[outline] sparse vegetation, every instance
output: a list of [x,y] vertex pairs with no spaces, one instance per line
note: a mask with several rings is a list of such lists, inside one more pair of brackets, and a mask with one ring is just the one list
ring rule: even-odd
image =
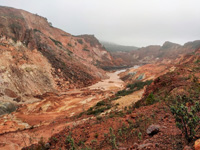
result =
[[26,67],[24,70],[29,73],[33,71],[33,68],[30,67]]
[[122,96],[123,96],[133,93],[135,91],[137,91],[143,88],[144,86],[149,85],[154,81],[152,80],[148,80],[146,81],[142,82],[144,81],[138,81],[132,84],[127,85],[126,89],[124,90],[118,91],[116,95],[117,97]]
[[181,129],[187,140],[189,142],[192,140],[196,133],[195,129],[199,123],[200,119],[197,115],[198,112],[200,112],[200,106],[198,102],[195,102],[194,104],[193,100],[192,100],[188,98],[185,95],[181,97],[179,96],[177,100],[175,105],[171,106],[171,111],[175,117],[176,121],[176,126],[180,129]]
[[113,132],[113,128],[110,127],[109,132],[110,130],[110,142],[112,146],[112,149],[118,149],[116,142],[116,137],[114,133]]
[[196,64],[200,63],[200,60],[199,59],[195,61]]
[[91,107],[89,110],[88,108],[87,115],[93,115],[91,114],[96,115],[97,115],[105,111],[106,110],[110,109],[112,107],[108,106],[107,107],[105,106],[103,107],[98,108],[97,106],[97,108],[93,107],[95,108]]
[[99,134],[98,136],[98,133],[95,133],[94,137],[97,138],[98,138]]
[[97,103],[96,106],[104,106],[105,105],[105,101],[101,101]]
[[21,26],[19,23],[12,23],[14,24],[10,24],[9,27],[14,31],[12,32],[16,33],[16,30],[21,30],[22,27]]
[[126,87],[128,88],[136,90],[140,90],[141,89],[146,85],[150,85],[153,81],[154,80],[148,80],[146,81],[142,82],[144,81],[139,81],[132,84],[130,84]]
[[52,27],[53,27],[53,26],[51,22],[48,22],[49,26]]
[[56,143],[58,140],[56,137],[52,137],[52,140]]
[[105,100],[98,102],[94,107],[90,107],[87,111],[87,115],[97,115],[105,111],[106,110],[107,110],[111,108],[111,104],[110,101],[103,101]]
[[[132,84],[127,85],[126,89],[127,88],[129,89],[119,91],[116,93],[114,97],[106,99],[107,100],[103,100],[97,103],[95,106],[88,109],[87,112],[83,112],[78,115],[77,117],[81,117],[82,115],[86,113],[88,115],[97,115],[105,111],[106,110],[110,109],[112,106],[111,102],[114,100],[116,100],[122,96],[123,96],[133,93],[135,91],[142,89],[145,85],[149,85],[151,84],[153,80],[148,80],[144,82],[143,81],[139,81]],[[111,118],[115,116],[123,116],[123,113],[120,111],[116,111],[115,113],[111,112],[109,116]],[[132,111],[129,108],[130,112]]]
[[54,43],[56,45],[60,47],[62,46],[62,43],[61,42],[54,39],[50,37],[49,37]]
[[89,49],[85,48],[83,48],[83,51],[91,51]]
[[109,118],[118,117],[124,117],[124,115],[125,115],[123,111],[119,110],[114,110],[116,111],[111,111],[109,114]]
[[138,137],[141,141],[142,137],[142,133],[140,131],[138,134]]
[[43,33],[41,31],[37,29],[33,29],[34,33],[35,32]]
[[67,146],[68,149],[72,150],[76,150],[74,139],[70,136],[72,135],[68,135],[66,138],[65,143],[67,145],[71,145],[69,147]]
[[70,47],[72,47],[72,44],[70,43],[66,44]]
[[77,40],[79,44],[83,44],[83,40],[81,39],[77,39]]
[[150,93],[146,99],[146,104],[149,105],[153,104],[157,101],[156,100],[154,96],[153,93]]
[[33,147],[31,145],[30,150],[45,150],[46,148],[45,147],[45,143],[43,137],[41,137],[39,141],[37,146],[34,147],[34,144]]

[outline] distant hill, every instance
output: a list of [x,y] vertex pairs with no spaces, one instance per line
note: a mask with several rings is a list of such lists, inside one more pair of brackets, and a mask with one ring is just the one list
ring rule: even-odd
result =
[[[162,45],[151,45],[146,47],[142,47],[135,50],[127,51],[110,51],[110,53],[115,60],[121,60],[125,66],[130,66],[134,65],[152,63],[158,60],[169,59],[174,59],[181,55],[191,53],[200,48],[200,40],[196,40],[196,41],[186,43],[183,45],[178,44],[167,41],[161,46]],[[107,50],[109,49],[105,47]]]
[[127,52],[138,49],[138,47],[132,46],[128,46],[120,45],[113,43],[102,41],[99,42],[104,46],[107,51],[112,52]]

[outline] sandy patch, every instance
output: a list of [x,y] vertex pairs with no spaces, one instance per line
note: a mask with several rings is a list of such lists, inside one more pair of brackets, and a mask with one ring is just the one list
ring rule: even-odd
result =
[[129,106],[134,103],[141,99],[144,92],[144,89],[137,91],[132,93],[132,94],[124,96],[120,98],[113,102],[115,104],[119,104],[118,108],[122,108],[122,109],[127,106]]

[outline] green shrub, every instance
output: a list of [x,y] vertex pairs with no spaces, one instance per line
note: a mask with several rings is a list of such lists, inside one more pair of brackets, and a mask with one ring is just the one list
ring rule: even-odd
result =
[[[180,130],[181,128],[182,132],[189,143],[192,140],[196,133],[195,130],[200,120],[200,118],[195,114],[200,111],[200,106],[198,102],[195,103],[190,99],[185,96],[181,96],[183,97],[179,97],[178,101],[176,101],[176,104],[170,107],[171,111],[175,117],[176,121],[176,125]],[[187,106],[190,105],[191,105],[191,107]]]
[[58,140],[56,137],[52,137],[52,140],[56,143]]
[[61,42],[54,39],[50,37],[49,37],[54,43],[55,45],[60,46],[63,44]]
[[53,26],[51,22],[48,22],[49,26],[52,27],[53,27]]
[[35,32],[43,33],[41,31],[35,28],[35,29],[32,30]]
[[117,96],[123,96],[128,95],[134,92],[132,91],[134,90],[120,90],[122,91],[118,91],[116,95]]
[[100,101],[95,105],[98,106],[104,106],[105,105],[105,101]]
[[143,89],[143,88],[145,85],[149,85],[154,81],[152,80],[148,80],[146,81],[142,82],[144,81],[139,81],[132,84],[127,85],[127,89],[128,88],[130,89],[118,91],[116,95],[117,96],[123,96],[128,95],[134,92],[135,91],[137,91]]
[[71,43],[68,43],[68,46],[72,47]]
[[75,145],[74,140],[71,136],[70,134],[68,137],[67,135],[65,142],[66,144],[70,144],[70,150],[76,150],[76,149]]
[[16,33],[16,30],[21,30],[22,28],[20,24],[18,23],[12,23],[14,24],[10,24],[9,26],[13,31],[13,33]]
[[93,143],[97,143],[97,141],[98,140],[95,139],[91,140],[92,145]]
[[138,108],[142,105],[142,101],[140,100],[136,102],[133,106],[133,108]]
[[91,51],[86,48],[83,48],[83,51]]
[[119,99],[121,97],[115,96],[117,97],[110,98],[110,101],[113,101]]
[[96,115],[97,115],[103,112],[109,108],[107,107],[103,107],[95,109],[93,109],[92,107],[87,111],[87,115],[93,115],[91,114]]
[[105,111],[106,110],[110,109],[112,105],[111,104],[110,102],[107,102],[103,100],[101,101],[99,101],[95,106],[91,107],[88,109],[86,114],[89,115],[97,115]]
[[83,117],[81,116],[85,113],[83,112],[81,112],[81,113],[77,115],[77,118]]
[[142,82],[144,81],[139,81],[132,84],[129,84],[127,87],[131,89],[139,90],[142,89],[145,85],[149,85],[154,81],[152,80],[148,80],[146,81]]
[[149,105],[150,105],[156,102],[156,100],[153,94],[154,93],[150,93],[146,99],[146,104]]
[[138,134],[138,139],[140,139],[141,141],[142,137],[142,133],[140,131]]
[[199,62],[200,64],[200,60],[199,59],[194,62],[198,64]]
[[114,133],[113,134],[113,129],[110,127],[109,131],[110,129],[110,141],[113,149],[118,149],[116,142],[116,137]]
[[94,137],[97,138],[98,138],[99,134],[98,136],[98,133],[95,133]]
[[45,144],[44,139],[45,138],[41,137],[39,142],[37,143],[39,144],[38,148],[44,149],[45,148]]
[[77,40],[79,44],[83,44],[83,43],[82,39],[79,39]]

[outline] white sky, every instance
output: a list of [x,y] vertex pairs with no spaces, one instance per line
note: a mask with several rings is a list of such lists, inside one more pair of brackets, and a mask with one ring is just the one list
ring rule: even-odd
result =
[[165,41],[169,41],[181,44],[190,41],[200,39],[200,0],[0,0],[0,5],[13,7],[23,9],[30,12],[38,14],[47,18],[54,26],[62,29],[74,35],[85,34],[94,34],[98,39],[125,45],[142,46],[153,45],[157,44],[162,45]]

